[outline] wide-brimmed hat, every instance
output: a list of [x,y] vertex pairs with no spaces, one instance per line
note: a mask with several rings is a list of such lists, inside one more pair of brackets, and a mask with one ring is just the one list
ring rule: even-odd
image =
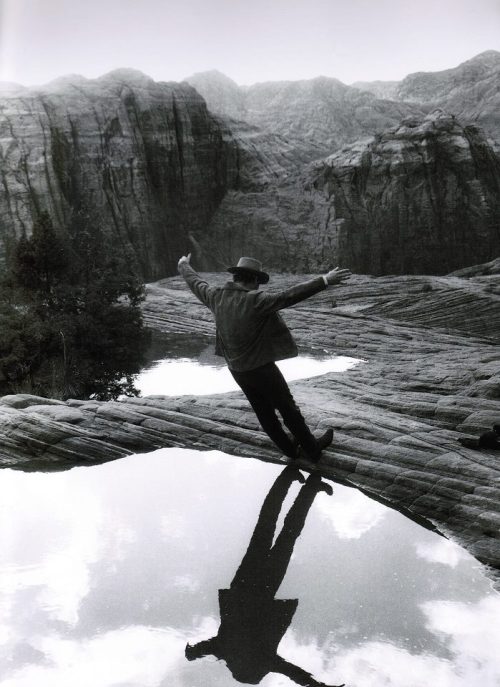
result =
[[262,263],[254,258],[248,257],[241,257],[236,266],[227,268],[227,271],[233,274],[237,274],[241,272],[246,272],[256,276],[261,284],[266,284],[269,280],[269,276],[266,272],[262,271]]

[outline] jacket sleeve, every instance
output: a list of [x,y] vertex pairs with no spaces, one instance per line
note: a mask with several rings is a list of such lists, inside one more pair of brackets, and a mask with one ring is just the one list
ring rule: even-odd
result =
[[280,673],[288,677],[298,685],[305,687],[345,687],[344,683],[336,686],[332,685],[329,686],[322,682],[318,681],[308,672],[300,667],[288,662],[277,654],[270,672]]
[[258,292],[255,303],[256,309],[261,312],[274,312],[294,305],[326,289],[324,281],[322,277],[318,277],[275,294],[271,294],[263,292]]
[[178,268],[179,273],[184,279],[192,292],[205,306],[210,307],[210,295],[213,290],[206,281],[202,279],[188,263],[182,263]]

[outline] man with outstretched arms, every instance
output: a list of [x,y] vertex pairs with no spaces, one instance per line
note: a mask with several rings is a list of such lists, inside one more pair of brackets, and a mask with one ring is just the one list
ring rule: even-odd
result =
[[[269,282],[269,275],[263,271],[260,261],[250,257],[241,257],[236,266],[228,268],[234,279],[221,286],[211,286],[194,271],[190,264],[191,253],[179,259],[178,270],[194,294],[214,314],[216,325],[216,354],[224,356],[231,374],[249,401],[263,429],[284,454],[291,458],[297,458],[301,453],[314,462],[318,461],[322,450],[332,442],[333,430],[329,429],[316,439],[306,423],[281,372],[275,363],[280,360],[295,357],[298,353],[295,342],[279,311],[306,299],[335,284],[340,284],[351,276],[350,270],[336,268],[318,277],[277,293],[268,293],[259,290],[260,285]],[[284,423],[293,438],[286,433],[275,411],[280,413]]]

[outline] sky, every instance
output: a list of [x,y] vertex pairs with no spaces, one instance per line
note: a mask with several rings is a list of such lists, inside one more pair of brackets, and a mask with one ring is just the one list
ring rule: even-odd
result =
[[453,67],[488,49],[500,50],[500,0],[176,0],[0,0],[0,81],[12,81],[28,85],[39,85],[66,74],[79,74],[92,79],[117,68],[135,68],[160,81],[179,81],[197,72],[217,69],[241,85],[265,81],[306,79],[321,75],[337,78],[348,84],[358,81],[398,80],[415,71],[437,71]]

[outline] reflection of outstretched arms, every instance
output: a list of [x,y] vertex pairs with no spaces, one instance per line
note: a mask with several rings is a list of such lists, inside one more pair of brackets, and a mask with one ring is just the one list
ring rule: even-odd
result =
[[332,685],[328,685],[315,679],[309,672],[287,661],[280,656],[276,656],[276,658],[272,668],[272,672],[278,672],[288,677],[295,682],[295,683],[304,687],[344,687],[344,683],[336,686]]
[[222,658],[218,655],[219,649],[218,637],[213,637],[210,639],[201,641],[193,645],[187,643],[185,650],[185,656],[190,661],[209,655],[212,655],[218,658]]

